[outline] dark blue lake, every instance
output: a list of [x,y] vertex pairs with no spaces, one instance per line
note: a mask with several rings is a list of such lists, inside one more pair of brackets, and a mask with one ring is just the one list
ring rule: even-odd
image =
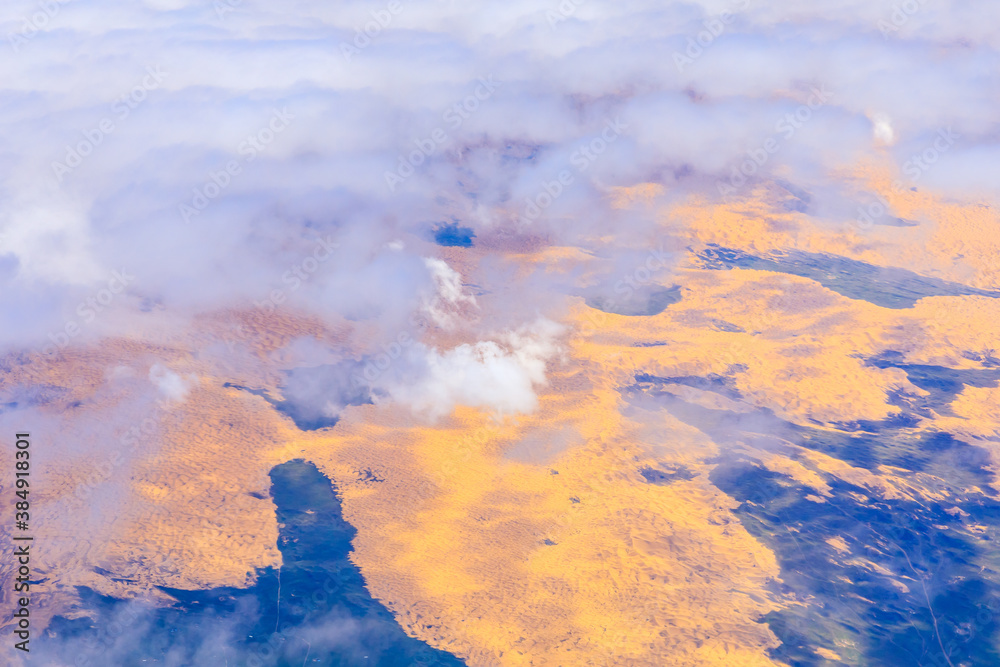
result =
[[[330,481],[310,462],[294,460],[275,467],[270,474],[280,536],[277,544],[283,556],[283,567],[259,569],[255,585],[244,589],[228,587],[197,591],[162,589],[177,601],[169,607],[141,607],[81,587],[82,608],[94,618],[55,618],[39,646],[42,660],[55,658],[80,667],[163,665],[221,667],[275,667],[379,665],[387,667],[426,666],[457,667],[466,663],[405,634],[389,610],[370,595],[360,571],[349,559],[356,530],[342,518],[341,504]],[[124,630],[112,636],[107,629],[116,625]]]

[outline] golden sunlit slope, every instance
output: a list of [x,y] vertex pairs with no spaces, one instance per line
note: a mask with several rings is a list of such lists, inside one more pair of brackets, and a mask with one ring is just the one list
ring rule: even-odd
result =
[[[843,175],[844,182],[853,184],[873,202],[888,205],[890,210],[870,222],[852,210],[843,217],[814,217],[781,205],[791,197],[788,191],[773,182],[757,186],[744,197],[720,203],[710,203],[700,196],[686,197],[662,210],[661,229],[696,246],[710,243],[758,254],[791,250],[834,254],[880,266],[904,267],[926,275],[957,282],[981,289],[1000,289],[1000,212],[986,203],[948,201],[915,187],[898,188],[888,168],[868,165]],[[655,191],[647,185],[618,189],[612,196],[621,207],[634,206]],[[891,224],[898,216],[905,224]]]
[[[113,368],[116,377],[141,374],[143,360],[154,357],[183,376],[198,378],[183,402],[160,401],[134,419],[155,421],[130,459],[101,474],[68,460],[64,468],[52,464],[35,499],[40,518],[37,539],[51,544],[38,561],[38,573],[56,576],[42,618],[71,610],[73,585],[87,585],[107,594],[126,595],[157,585],[186,588],[247,584],[253,568],[278,564],[273,506],[266,498],[269,468],[293,457],[315,461],[343,492],[345,517],[359,529],[355,556],[373,592],[395,610],[410,633],[469,659],[469,664],[659,664],[659,655],[675,655],[679,664],[769,664],[763,653],[775,640],[755,619],[774,607],[763,587],[777,572],[773,557],[750,537],[729,512],[734,502],[708,483],[700,460],[718,451],[705,437],[677,422],[661,426],[676,433],[667,458],[702,474],[671,486],[647,485],[637,471],[654,457],[634,426],[620,415],[617,386],[598,365],[581,360],[556,371],[537,414],[495,422],[489,415],[465,409],[438,426],[421,426],[387,405],[352,409],[334,432],[302,433],[260,398],[222,385],[228,378],[210,376],[211,368],[179,350],[114,346],[51,362],[43,374],[49,386],[69,378],[88,378],[72,394],[93,417],[125,407],[122,396],[108,396],[99,368]],[[520,439],[554,427],[566,433],[564,451],[554,451],[543,461],[520,461],[505,455]],[[82,547],[78,523],[45,520],[59,512],[70,518],[96,502],[108,507]],[[133,583],[113,581],[92,571],[95,566]],[[373,484],[358,472],[371,469],[385,482]],[[118,495],[113,503],[103,493],[111,487]],[[66,405],[50,405],[54,417]]]
[[[776,594],[780,574],[775,556],[747,532],[732,510],[739,505],[708,479],[718,462],[737,453],[810,489],[809,502],[827,502],[833,477],[851,482],[878,498],[929,498],[935,494],[929,474],[903,479],[887,466],[864,470],[822,453],[792,446],[795,457],[779,456],[752,438],[719,441],[663,410],[642,410],[625,395],[640,374],[661,378],[723,377],[734,393],[667,383],[673,394],[706,409],[751,415],[764,411],[790,423],[832,431],[847,422],[887,420],[901,410],[888,399],[893,392],[925,395],[900,369],[875,367],[864,361],[888,349],[902,353],[909,362],[970,369],[982,366],[966,352],[995,349],[1000,300],[974,296],[924,298],[912,308],[888,309],[835,293],[811,279],[763,270],[705,270],[686,257],[672,273],[682,298],[653,317],[602,313],[573,296],[561,358],[551,363],[537,413],[495,416],[463,406],[435,425],[420,422],[399,405],[383,404],[348,408],[336,428],[303,433],[261,397],[223,384],[227,382],[279,394],[275,356],[295,337],[308,337],[358,353],[365,333],[359,324],[331,330],[314,319],[287,313],[221,312],[199,318],[186,338],[164,347],[118,340],[15,366],[1,386],[45,385],[58,397],[38,408],[53,424],[41,438],[78,443],[79,456],[39,462],[38,520],[39,574],[52,577],[52,595],[41,602],[40,618],[71,611],[76,584],[124,597],[160,584],[180,588],[247,585],[255,568],[279,564],[274,507],[267,497],[270,468],[300,456],[314,462],[340,489],[345,518],[358,529],[353,556],[374,595],[394,611],[407,632],[476,665],[765,665],[778,641],[760,617],[795,603]],[[942,241],[926,260],[933,274],[959,281],[972,266],[979,286],[997,286],[989,265],[996,249],[972,241],[991,213],[905,197],[907,204],[939,216],[938,226],[905,238],[897,227],[846,236],[796,213],[774,212],[764,193],[746,202],[715,207],[690,202],[669,210],[662,228],[697,247],[708,242],[759,253],[792,248],[834,253],[886,266],[920,256],[917,244],[930,235]],[[941,424],[960,437],[990,447],[999,425],[996,389],[967,388],[955,398],[950,415],[930,415],[913,432]],[[593,258],[582,250],[494,240],[490,248],[446,251],[467,277],[483,254],[502,248],[522,267],[589,274]],[[163,365],[190,383],[183,399],[132,400],[153,362]],[[611,193],[618,208],[649,205],[661,191],[651,186]],[[99,437],[117,441],[128,455],[108,465],[113,447],[93,447]],[[196,354],[207,341],[219,341],[230,353]],[[438,342],[462,343],[460,332],[433,332]],[[121,440],[130,426],[149,423],[138,440]],[[668,481],[651,483],[649,470],[668,471]],[[947,253],[963,253],[968,264],[949,262]],[[843,552],[844,539],[828,541]]]
[[[360,529],[355,553],[374,593],[398,612],[407,628],[421,639],[471,658],[469,664],[659,664],[663,655],[675,656],[676,664],[769,664],[762,651],[774,644],[769,632],[754,619],[774,607],[763,587],[777,573],[773,557],[747,534],[729,511],[734,504],[702,475],[667,487],[644,483],[638,470],[652,459],[651,450],[619,413],[617,388],[584,382],[577,371],[566,376],[556,373],[538,414],[495,425],[484,415],[462,410],[451,422],[437,427],[382,426],[389,415],[377,406],[353,411],[338,438],[315,438],[306,455],[344,485],[346,518]],[[577,437],[564,452],[543,462],[525,463],[504,456],[511,444],[554,422],[572,425]],[[707,439],[680,424],[666,424],[677,432],[672,455],[657,457],[704,473],[703,459],[717,451]],[[359,489],[341,469],[349,461],[374,463],[386,483]]]

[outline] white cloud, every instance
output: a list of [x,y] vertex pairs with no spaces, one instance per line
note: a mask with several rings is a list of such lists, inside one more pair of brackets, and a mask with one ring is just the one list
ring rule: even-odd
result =
[[895,132],[893,128],[891,119],[886,114],[877,113],[872,115],[873,133],[875,140],[884,145],[890,145],[894,143],[895,139]]
[[156,386],[164,397],[171,401],[178,402],[184,401],[190,389],[197,381],[196,375],[189,375],[187,379],[159,364],[155,364],[150,368],[149,377],[150,381]]
[[533,412],[537,407],[536,389],[546,384],[546,365],[561,352],[557,339],[563,328],[547,319],[540,320],[490,340],[461,345],[443,352],[420,344],[413,347],[408,354],[406,372],[396,372],[380,386],[391,399],[409,407],[415,412],[432,420],[446,416],[458,405],[476,407],[504,414]]
[[[0,319],[18,323],[0,330],[0,346],[43,349],[116,268],[128,267],[136,282],[88,335],[167,335],[203,311],[252,307],[279,289],[287,305],[329,322],[363,322],[373,349],[394,340],[417,311],[454,332],[460,322],[473,342],[531,319],[520,303],[537,297],[517,288],[526,273],[496,270],[518,284],[497,286],[467,274],[465,280],[483,285],[474,298],[461,288],[469,267],[434,259],[425,232],[443,220],[474,228],[479,239],[492,238],[487,264],[512,234],[565,244],[613,261],[659,231],[655,216],[631,216],[608,208],[606,193],[614,186],[656,181],[675,194],[714,188],[777,135],[780,144],[754,178],[780,177],[813,195],[812,211],[851,210],[836,179],[867,158],[906,160],[941,128],[953,128],[960,141],[921,180],[921,187],[963,197],[969,190],[995,197],[988,170],[995,153],[1000,5],[974,8],[956,0],[925,3],[887,36],[878,22],[892,19],[892,9],[861,0],[804,4],[726,0],[678,3],[591,0],[552,26],[545,6],[521,0],[489,8],[429,0],[411,0],[350,62],[336,48],[385,5],[377,2],[301,0],[293,3],[232,2],[221,17],[213,2],[102,0],[62,3],[44,27],[7,48],[0,62],[0,300]],[[681,72],[673,56],[725,9],[736,16]],[[38,8],[36,0],[10,0],[0,21],[0,35],[16,35]],[[777,125],[799,111],[817,86],[833,94],[787,139]],[[427,141],[414,173],[390,193],[383,175]],[[187,225],[178,208],[193,201],[194,191],[216,193]],[[571,293],[575,287],[537,274],[534,293]],[[546,204],[528,229],[515,229],[529,198]],[[329,260],[311,264],[318,237],[340,244]],[[606,124],[620,117],[626,127],[613,143],[601,145]],[[503,83],[484,100],[473,97],[483,77]],[[80,163],[58,177],[52,167],[79,152]],[[291,118],[281,133],[268,128],[277,109]],[[471,99],[476,107],[453,122],[455,105]],[[489,355],[470,342],[473,359]]]
[[424,309],[438,326],[447,329],[454,327],[458,316],[457,311],[465,304],[473,307],[477,305],[475,297],[464,293],[461,275],[442,260],[434,258],[423,258],[424,263],[429,271],[433,281],[433,293],[424,296]]

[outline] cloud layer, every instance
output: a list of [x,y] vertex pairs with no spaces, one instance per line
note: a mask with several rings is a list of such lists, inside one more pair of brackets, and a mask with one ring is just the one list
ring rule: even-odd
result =
[[[593,287],[593,280],[512,275],[502,259],[475,269],[451,266],[430,241],[429,229],[456,223],[484,238],[538,238],[580,248],[614,267],[630,264],[658,232],[655,218],[623,214],[607,204],[613,187],[659,183],[664,202],[701,191],[709,200],[739,197],[772,178],[809,193],[807,211],[839,225],[874,198],[848,175],[865,163],[894,171],[900,183],[958,197],[994,198],[989,166],[996,162],[997,53],[996,10],[959,3],[820,2],[801,7],[741,0],[679,3],[575,1],[472,7],[442,1],[321,3],[302,0],[277,8],[253,1],[7,2],[0,25],[8,54],[0,63],[0,120],[7,129],[0,143],[0,311],[6,322],[0,341],[7,349],[54,352],[111,335],[167,340],[201,313],[227,308],[296,309],[330,322],[364,322],[372,354],[410,328],[411,319],[422,312],[436,328],[462,330],[464,346],[426,341],[411,350],[427,373],[488,376],[522,352],[500,349],[497,338],[559,310],[551,299],[514,296],[515,289],[568,296]],[[458,384],[440,390],[439,414],[457,392],[498,409],[532,405],[532,396],[494,401]],[[513,381],[524,389],[536,382],[533,370]],[[462,281],[494,293],[484,300]],[[388,394],[416,404],[400,387]]]

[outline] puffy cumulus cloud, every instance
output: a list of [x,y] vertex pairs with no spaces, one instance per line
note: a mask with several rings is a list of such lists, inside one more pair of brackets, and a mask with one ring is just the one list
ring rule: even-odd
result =
[[395,340],[421,310],[439,327],[455,327],[464,314],[476,312],[471,341],[487,340],[489,331],[517,328],[535,316],[515,287],[531,283],[533,293],[579,294],[572,276],[549,280],[489,264],[487,275],[513,276],[515,286],[480,283],[491,296],[467,295],[426,232],[442,222],[473,228],[478,238],[537,238],[578,247],[613,266],[658,232],[656,216],[617,211],[607,203],[616,186],[659,184],[664,201],[695,191],[711,198],[747,192],[750,183],[775,177],[811,194],[806,212],[820,216],[847,216],[866,195],[841,179],[862,161],[893,165],[901,173],[945,131],[955,138],[935,164],[920,172],[920,186],[962,196],[994,197],[989,167],[997,158],[996,123],[1000,7],[971,7],[957,0],[892,4],[825,0],[804,5],[743,0],[513,2],[494,7],[428,0],[269,3],[171,0],[78,2],[10,0],[0,20],[6,55],[0,62],[0,300],[1,347],[51,352],[114,335],[172,336],[197,314],[222,308],[297,309],[329,322],[363,322],[372,351]]
[[418,344],[410,348],[398,367],[390,369],[376,385],[391,400],[410,406],[415,412],[435,421],[448,414],[458,405],[486,408],[501,414],[532,412],[537,406],[536,388],[546,384],[545,365],[559,354],[558,337],[564,329],[559,325],[544,318],[490,340],[463,345],[444,351]]
[[475,297],[463,292],[462,280],[461,275],[442,260],[434,258],[424,258],[425,265],[429,270],[434,282],[434,293],[424,297],[424,307],[426,311],[437,325],[443,328],[450,328],[454,325],[456,317],[455,310],[466,304],[473,307],[477,305]]
[[871,116],[873,127],[873,133],[876,140],[887,145],[892,144],[895,138],[895,133],[893,129],[891,120],[886,114],[876,113]]
[[185,378],[159,364],[153,364],[149,372],[149,379],[159,391],[162,396],[170,401],[179,402],[185,400],[190,389],[197,381],[196,376],[190,375]]

